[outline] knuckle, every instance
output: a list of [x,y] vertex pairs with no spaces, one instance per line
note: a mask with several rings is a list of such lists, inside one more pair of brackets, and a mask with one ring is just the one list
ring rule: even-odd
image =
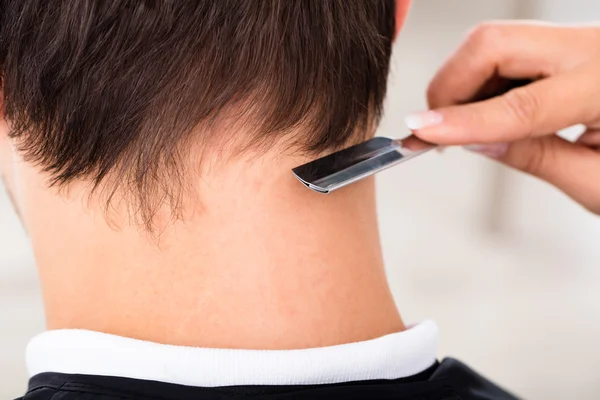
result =
[[553,160],[552,159],[555,155],[555,150],[553,143],[556,143],[552,140],[543,140],[535,139],[531,141],[532,148],[527,152],[528,156],[523,158],[522,164],[518,167],[525,172],[535,176],[540,175],[544,172],[544,170],[548,165],[552,165]]
[[440,90],[438,89],[438,85],[436,80],[435,79],[428,85],[427,89],[426,94],[427,101],[429,106],[433,108],[437,108],[440,104]]
[[469,45],[476,47],[484,47],[498,42],[501,37],[503,33],[503,27],[501,23],[491,21],[481,23],[476,26],[468,33],[466,42]]
[[526,158],[521,168],[524,172],[535,175],[541,170],[547,161],[548,153],[544,141],[535,141],[537,149],[536,149],[530,153],[529,157]]
[[505,107],[511,118],[516,121],[523,130],[526,137],[533,135],[534,126],[538,113],[539,113],[540,103],[537,97],[531,90],[523,88],[518,88],[510,91],[503,96]]

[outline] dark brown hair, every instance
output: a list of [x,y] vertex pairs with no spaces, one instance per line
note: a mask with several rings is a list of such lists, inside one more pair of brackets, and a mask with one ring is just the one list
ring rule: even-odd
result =
[[266,147],[300,127],[306,135],[290,138],[289,143],[302,151],[319,152],[345,145],[355,134],[366,131],[379,116],[385,92],[395,21],[395,0],[0,0],[0,63],[4,99],[3,112],[11,127],[11,135],[28,161],[36,163],[50,173],[53,185],[61,185],[80,178],[88,179],[96,187],[107,180],[135,195],[136,207],[149,217],[153,208],[165,202],[175,206],[177,188],[186,174],[181,165],[189,144],[238,138],[215,138],[221,131],[208,129],[226,115],[254,127],[252,137],[243,138],[245,145]]

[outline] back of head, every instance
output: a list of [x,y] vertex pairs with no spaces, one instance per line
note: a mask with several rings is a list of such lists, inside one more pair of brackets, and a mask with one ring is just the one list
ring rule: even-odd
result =
[[373,184],[369,179],[326,197],[312,193],[293,179],[290,169],[322,153],[373,135],[384,96],[396,18],[401,19],[410,1],[381,0],[0,0],[0,59],[5,123],[0,124],[0,151],[9,150],[16,162],[0,156],[0,163],[29,231],[43,290],[48,328],[82,328],[165,343],[238,348],[300,348],[358,341],[400,330],[401,322],[386,284],[378,239]]
[[107,203],[116,196],[127,198],[128,206],[149,227],[156,208],[166,205],[177,211],[191,179],[200,179],[194,172],[207,161],[202,156],[211,153],[222,159],[250,153],[256,155],[271,149],[312,154],[338,148],[372,133],[384,98],[392,42],[395,28],[395,0],[273,0],[251,1],[225,0],[1,0],[0,5],[0,61],[4,99],[3,110],[10,127],[9,137],[27,161],[49,174],[50,184],[61,187],[76,181],[90,182],[92,189],[107,194]]

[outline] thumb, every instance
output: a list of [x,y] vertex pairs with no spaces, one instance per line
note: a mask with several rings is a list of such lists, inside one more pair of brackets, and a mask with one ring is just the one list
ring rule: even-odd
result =
[[553,135],[540,138],[520,140],[512,143],[473,145],[464,147],[469,150],[486,155],[514,168],[542,179],[552,184],[593,212],[600,213],[600,161],[600,153],[588,147],[569,142],[557,136]]

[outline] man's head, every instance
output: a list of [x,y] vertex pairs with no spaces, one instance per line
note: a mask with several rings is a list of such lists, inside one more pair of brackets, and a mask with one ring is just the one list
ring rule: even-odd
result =
[[[385,283],[378,237],[373,182],[368,179],[328,196],[314,194],[295,181],[290,169],[322,153],[373,134],[383,101],[393,38],[410,0],[405,0],[355,0],[0,0],[0,62],[5,122],[0,122],[0,163],[27,228],[39,271],[49,328],[83,328],[160,342],[215,347],[240,345],[234,337],[243,338],[245,348],[293,348],[361,340],[396,329],[398,318]],[[137,224],[145,223],[154,241]],[[304,340],[318,335],[318,342]]]
[[340,147],[371,134],[379,116],[385,92],[392,43],[396,27],[396,0],[268,0],[260,1],[214,0],[181,1],[169,0],[5,0],[0,2],[0,58],[5,117],[10,126],[10,137],[25,159],[48,172],[51,184],[61,187],[77,180],[108,189],[107,194],[123,193],[147,223],[156,207],[166,204],[176,208],[190,176],[190,170],[204,163],[202,154],[233,156],[250,151],[255,154],[278,146],[280,150],[316,154]]

